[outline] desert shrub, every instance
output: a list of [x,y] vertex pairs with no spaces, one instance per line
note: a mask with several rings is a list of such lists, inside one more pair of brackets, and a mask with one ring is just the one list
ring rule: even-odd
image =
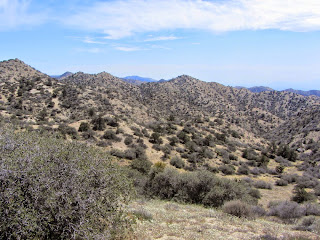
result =
[[219,134],[221,133],[215,133],[215,136],[218,141],[225,142],[227,141],[227,135],[225,133]]
[[161,147],[162,152],[168,155],[170,154],[173,149],[173,147],[169,144],[165,144],[165,145]]
[[283,166],[287,167],[292,166],[292,163],[288,160],[280,156],[276,156],[278,157],[275,157],[275,161]]
[[94,135],[95,137],[95,132],[93,130],[89,129],[88,131],[82,133],[81,136],[85,139],[95,139]]
[[257,162],[257,166],[260,167],[267,167],[267,166],[269,162],[270,161],[268,157],[262,154],[256,161]]
[[88,131],[90,127],[88,123],[86,122],[81,122],[81,123],[78,130],[80,132],[84,132]]
[[256,202],[256,199],[249,194],[250,188],[249,186],[242,183],[226,179],[216,177],[211,173],[207,171],[200,171],[180,173],[175,170],[170,168],[167,168],[156,174],[151,174],[148,182],[146,185],[146,193],[151,196],[155,196],[164,199],[171,199],[182,202],[204,204],[202,205],[217,207],[222,206],[224,202],[239,199],[250,202]]
[[117,119],[116,118],[108,117],[105,119],[106,124],[112,127],[119,127],[119,124]]
[[269,209],[268,215],[275,216],[276,216],[284,220],[289,219],[299,218],[305,215],[305,208],[297,203],[296,202],[288,201],[281,201],[283,202],[279,202],[272,204],[269,208]]
[[241,138],[240,134],[236,131],[235,130],[231,130],[230,133],[232,136],[232,137],[236,138],[241,139]]
[[280,166],[276,166],[275,169],[276,173],[280,174],[283,173],[283,172],[285,168],[283,165],[278,165]]
[[146,155],[145,150],[143,147],[139,146],[133,145],[131,148],[124,151],[123,157],[130,160],[137,159],[137,158],[140,159],[145,159],[145,160],[147,159]]
[[226,175],[233,175],[235,172],[235,167],[231,165],[223,164],[225,165],[221,165],[219,168],[220,171]]
[[306,212],[307,217],[309,215],[320,216],[320,205],[316,203],[307,203],[305,204],[304,204]]
[[141,132],[142,132],[142,134],[146,137],[150,137],[150,136],[146,128],[143,128]]
[[170,163],[171,165],[176,167],[177,168],[184,168],[185,164],[185,162],[180,158],[176,156],[174,157],[170,160]]
[[93,130],[98,131],[102,131],[106,128],[105,119],[100,115],[101,116],[94,117],[91,122],[93,125]]
[[184,144],[190,141],[190,138],[185,131],[181,131],[179,132],[178,132],[177,136],[180,140],[180,142]]
[[77,139],[78,135],[78,133],[75,128],[69,126],[65,124],[61,124],[60,126],[59,124],[58,130],[63,137],[65,138],[67,134],[68,135],[70,136],[74,139]]
[[121,138],[119,138],[113,130],[106,130],[102,137],[105,139],[119,142],[120,140],[121,142]]
[[269,183],[262,180],[259,180],[253,183],[254,188],[255,187],[261,189],[272,189],[272,185]]
[[229,159],[232,160],[236,160],[234,161],[238,160],[238,157],[233,154],[229,154]]
[[296,174],[284,174],[281,176],[281,180],[282,179],[288,182],[289,183],[294,183],[298,180],[299,176]]
[[179,139],[175,136],[171,137],[169,137],[168,140],[169,140],[169,144],[172,146],[176,146],[177,143],[179,143]]
[[277,181],[276,179],[275,185],[280,186],[287,186],[288,185],[288,181],[282,179],[278,179]]
[[307,201],[311,201],[315,200],[315,195],[306,191],[305,189],[298,186],[295,186],[294,190],[293,191],[292,201],[294,201],[300,203]]
[[162,148],[161,147],[159,144],[153,144],[152,148],[156,150],[157,151],[161,151]]
[[112,164],[105,154],[81,144],[75,143],[70,143],[28,132],[16,133],[6,130],[0,129],[0,163],[1,167],[0,178],[0,239],[111,239],[121,237],[128,229],[126,215],[123,208],[123,204],[128,202],[131,194],[130,185],[117,166]]
[[240,218],[240,217],[251,218],[253,217],[253,213],[251,207],[251,206],[246,203],[242,202],[239,200],[234,200],[225,203],[222,208],[222,211],[228,214],[236,216]]
[[260,206],[256,205],[252,205],[254,206],[251,206],[251,210],[253,215],[257,217],[265,216],[266,214],[266,212],[264,208]]
[[213,147],[215,146],[214,139],[214,138],[211,134],[209,135],[208,135],[204,138],[203,143],[204,146],[208,146]]
[[248,175],[250,170],[248,167],[249,166],[243,165],[239,166],[239,167],[237,171],[237,174],[242,175]]
[[266,173],[266,169],[264,168],[258,168],[256,167],[250,170],[251,174],[256,175],[258,175]]
[[252,149],[248,149],[248,148],[244,150],[242,154],[242,157],[247,159],[250,160],[256,160],[258,157],[257,153]]
[[131,165],[130,165],[132,169],[135,169],[144,174],[146,174],[150,171],[152,164],[149,160],[145,159],[139,159],[138,158],[134,159],[131,163]]
[[259,238],[257,239],[262,240],[279,240],[277,237],[270,234],[266,234],[259,236]]
[[283,156],[281,157],[288,159],[290,161],[294,161],[292,162],[296,161],[297,157],[297,153],[294,151],[296,150],[290,149],[291,148],[287,145],[283,144],[281,145],[280,145],[278,149],[276,154],[279,156]]
[[[187,154],[187,160],[189,163],[193,163],[194,164],[203,162],[203,159],[198,153],[194,152],[195,153]],[[182,157],[184,156],[182,155],[181,155]]]
[[148,211],[145,208],[141,207],[138,209],[136,209],[132,211],[132,214],[136,216],[136,218],[140,220],[140,221],[143,220],[151,221],[153,219],[153,215]]
[[149,141],[154,144],[159,144],[159,145],[163,143],[163,141],[160,134],[157,132],[155,132],[151,134],[150,139]]
[[131,137],[126,137],[124,140],[125,145],[129,145],[132,144],[133,140],[133,138]]
[[312,176],[308,174],[303,173],[305,174],[304,175],[299,177],[298,177],[296,182],[297,182],[298,187],[303,188],[313,188],[319,184],[319,181],[315,178]]
[[210,151],[210,149],[206,147],[202,147],[199,152],[200,156],[204,158],[213,159],[214,155],[212,151],[211,149]]
[[97,146],[102,147],[106,147],[111,145],[111,143],[110,142],[102,141],[98,141],[96,144]]
[[185,151],[185,149],[180,147],[177,147],[176,150],[178,153],[184,153]]
[[317,233],[320,233],[320,222],[319,218],[318,221],[315,217],[311,216],[307,216],[307,217],[302,218],[295,227],[294,229],[302,231],[309,231]]
[[320,185],[318,185],[314,187],[314,192],[316,196],[320,196]]
[[197,152],[201,151],[200,150],[200,148],[194,141],[190,141],[185,144],[186,149],[188,149],[190,153]]
[[39,112],[37,117],[38,121],[45,121],[48,115],[47,109],[45,108],[44,108]]

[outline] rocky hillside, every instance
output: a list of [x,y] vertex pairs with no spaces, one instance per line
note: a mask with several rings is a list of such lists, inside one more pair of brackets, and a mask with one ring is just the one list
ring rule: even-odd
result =
[[[261,206],[282,219],[283,215],[272,212],[273,207],[288,203],[268,204],[275,199],[286,201],[293,200],[297,202],[318,201],[320,194],[320,157],[319,153],[320,145],[320,98],[313,96],[306,97],[292,92],[267,91],[254,93],[247,89],[238,89],[224,86],[214,82],[205,82],[186,75],[162,82],[143,83],[138,86],[129,83],[108,73],[90,74],[79,72],[58,80],[38,71],[19,60],[0,61],[0,123],[11,122],[20,130],[36,131],[52,135],[70,141],[80,141],[97,147],[113,156],[114,160],[126,168],[128,176],[132,179],[139,194],[153,193],[151,196],[169,200],[174,199],[185,202],[214,206],[221,206],[227,201],[242,199]],[[297,217],[310,215],[305,205],[301,209],[306,210]],[[320,214],[320,210],[313,209],[313,214]],[[300,209],[294,202],[288,205]],[[212,192],[210,186],[216,186]]]

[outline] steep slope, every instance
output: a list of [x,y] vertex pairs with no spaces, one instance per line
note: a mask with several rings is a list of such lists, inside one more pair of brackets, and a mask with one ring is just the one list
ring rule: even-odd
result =
[[270,91],[258,93],[253,93],[246,89],[237,89],[230,87],[226,87],[220,84],[212,82],[203,82],[189,76],[184,75],[163,83],[150,83],[141,85],[140,87],[143,97],[144,103],[150,107],[154,113],[160,115],[164,113],[171,114],[178,114],[182,116],[191,118],[199,115],[210,116],[223,115],[227,121],[237,123],[249,130],[253,131],[257,133],[266,132],[300,112],[312,106],[319,105],[320,101],[312,96],[308,98],[292,93]]

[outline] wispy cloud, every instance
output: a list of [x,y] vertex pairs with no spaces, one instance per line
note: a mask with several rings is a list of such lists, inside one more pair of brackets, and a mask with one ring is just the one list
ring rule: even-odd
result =
[[64,22],[70,26],[81,28],[106,34],[108,39],[118,39],[130,36],[136,33],[153,32],[164,30],[189,29],[198,29],[219,32],[245,30],[276,29],[290,31],[307,31],[320,30],[320,0],[290,0],[286,1],[272,0],[233,0],[215,1],[193,0],[164,0],[160,1],[156,0],[115,0],[106,2],[96,2],[90,7],[82,8],[78,8],[77,12],[64,19]]
[[101,53],[105,50],[104,49],[98,48],[76,48],[75,50],[78,52],[94,53],[97,54],[97,53]]
[[171,36],[160,36],[158,37],[153,37],[143,40],[146,42],[162,41],[168,41],[180,39],[179,37]]
[[92,44],[108,44],[106,42],[98,41],[93,38],[89,37],[86,37],[81,40],[85,43]]
[[118,47],[113,47],[117,50],[127,52],[131,52],[144,50],[146,50],[138,47],[126,47],[116,46]]
[[32,13],[30,9],[31,0],[0,0],[0,30],[9,30],[16,27],[23,26],[38,25],[46,21],[47,17],[45,12],[37,13]]

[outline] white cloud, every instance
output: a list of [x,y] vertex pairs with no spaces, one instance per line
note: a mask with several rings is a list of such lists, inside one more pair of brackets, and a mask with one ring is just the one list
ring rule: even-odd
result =
[[78,51],[76,52],[80,52],[93,53],[100,53],[104,51],[103,49],[99,48],[78,48],[74,50]]
[[171,36],[160,36],[158,37],[153,37],[143,40],[146,42],[162,41],[168,41],[180,39],[179,37]]
[[97,2],[90,7],[78,9],[77,13],[70,16],[63,20],[66,24],[83,29],[100,32],[106,34],[108,39],[118,39],[142,32],[154,32],[164,30],[189,29],[198,29],[219,32],[243,30],[277,29],[291,31],[307,31],[320,30],[320,0],[288,0],[284,1],[278,0],[228,0],[220,1],[188,0],[115,0],[106,2]]
[[98,41],[93,38],[89,37],[85,37],[82,41],[85,43],[94,44],[107,44],[104,42]]
[[47,16],[46,17],[45,12],[39,13],[32,13],[30,12],[30,8],[31,0],[0,0],[0,30],[7,30],[18,27],[19,26],[24,26],[37,25],[42,23],[46,20]]
[[113,47],[117,50],[127,52],[139,51],[143,50],[145,50],[138,47],[123,47],[119,46],[117,47]]

